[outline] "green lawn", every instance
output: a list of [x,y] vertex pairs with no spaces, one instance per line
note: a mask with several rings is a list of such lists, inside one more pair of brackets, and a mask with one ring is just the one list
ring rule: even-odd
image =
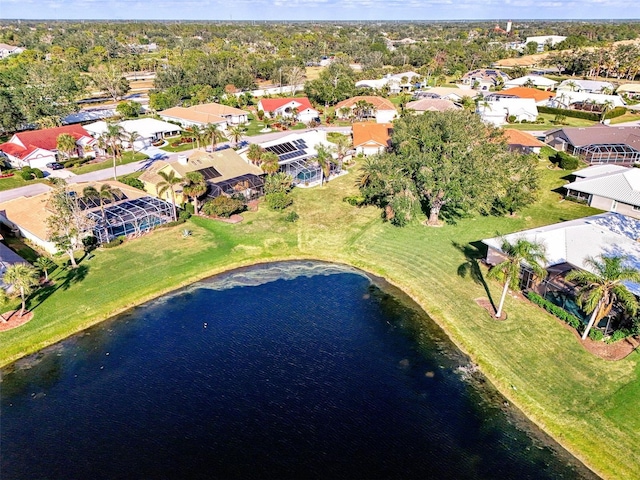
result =
[[[68,169],[70,171],[78,175],[92,172],[109,168],[113,168],[113,162],[111,158],[106,158],[105,160],[98,163],[94,163],[82,165],[81,166]],[[118,166],[143,160],[148,158],[145,154],[138,152],[134,155],[132,151],[128,151],[123,153],[121,160],[117,161],[116,166]]]
[[[379,211],[373,207],[355,208],[342,201],[343,196],[355,193],[355,170],[321,188],[293,190],[294,208],[301,217],[295,224],[284,222],[282,214],[265,210],[244,213],[245,221],[234,225],[194,217],[187,225],[193,235],[182,239],[182,226],[160,230],[116,248],[97,251],[92,259],[83,261],[77,271],[60,270],[54,274],[55,285],[37,293],[29,302],[36,316],[29,324],[0,334],[0,366],[37,350],[74,332],[172,289],[235,266],[286,258],[312,258],[347,263],[386,278],[414,298],[470,357],[509,400],[605,478],[636,479],[640,466],[640,352],[617,362],[604,361],[586,352],[572,333],[552,317],[525,300],[508,296],[506,303],[507,321],[496,321],[474,302],[476,298],[488,297],[483,282],[459,275],[460,266],[475,262],[475,241],[496,235],[593,214],[596,210],[564,200],[552,190],[562,185],[565,171],[547,169],[547,162],[539,162],[544,190],[538,202],[514,217],[477,217],[460,220],[457,224],[433,228],[417,224],[399,229],[381,221]],[[491,280],[485,285],[495,302],[502,287]]]
[[162,150],[173,153],[184,152],[182,151],[190,150],[196,148],[196,144],[191,142],[187,143],[181,144],[175,147],[170,144],[175,141],[178,141],[182,138],[179,136],[175,137],[170,137],[165,139],[170,143],[160,148]]
[[0,178],[0,191],[10,190],[11,189],[21,187],[32,184],[37,183],[43,183],[47,181],[44,179],[37,179],[26,181],[21,177],[19,171],[16,171],[15,174],[11,177]]
[[570,117],[566,117],[562,125],[554,123],[555,114],[539,113],[538,119],[543,118],[545,123],[539,124],[526,123],[522,124],[517,123],[504,125],[504,128],[523,130],[538,130],[543,131],[564,126],[579,127],[590,126],[598,123],[588,120]]

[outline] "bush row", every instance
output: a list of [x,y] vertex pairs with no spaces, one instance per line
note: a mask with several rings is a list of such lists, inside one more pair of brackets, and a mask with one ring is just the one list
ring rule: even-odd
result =
[[527,294],[528,299],[533,303],[543,308],[550,313],[568,324],[577,330],[581,330],[582,322],[579,318],[571,314],[565,310],[542,297],[534,292],[529,291]]
[[[579,110],[556,108],[542,106],[538,106],[538,113],[545,113],[557,115],[561,115],[568,117],[584,119],[594,121],[600,121],[601,117],[599,113],[583,111]],[[615,107],[615,108],[607,112],[604,119],[612,119],[623,115],[626,113],[627,109],[623,107]]]
[[63,162],[63,164],[65,168],[69,168],[79,166],[84,164],[92,160],[94,160],[94,157],[88,156],[87,156],[83,158],[72,158],[68,160]]

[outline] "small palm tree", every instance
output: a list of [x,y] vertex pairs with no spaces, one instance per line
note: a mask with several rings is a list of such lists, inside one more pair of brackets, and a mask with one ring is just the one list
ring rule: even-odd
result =
[[116,124],[108,123],[104,135],[108,146],[111,148],[113,161],[113,168],[114,180],[117,180],[117,176],[116,159],[120,158],[121,152],[121,143],[124,137],[125,133],[124,129],[120,125]]
[[225,140],[224,132],[222,132],[217,124],[207,124],[204,128],[204,132],[207,139],[211,144],[211,150],[214,151],[216,144]]
[[83,197],[95,199],[99,201],[102,218],[105,219],[105,212],[104,207],[105,203],[113,202],[122,196],[122,191],[108,184],[103,183],[98,191],[94,186],[88,186],[83,189]]
[[495,315],[497,319],[501,317],[506,295],[509,288],[515,290],[519,288],[520,274],[521,265],[526,262],[527,266],[532,269],[533,273],[539,278],[544,278],[547,273],[542,264],[546,263],[544,244],[539,243],[521,238],[516,240],[513,244],[506,240],[504,240],[501,246],[502,253],[507,257],[504,261],[492,267],[489,272],[489,277],[498,279],[504,281],[504,286],[498,308]]
[[158,174],[163,180],[157,184],[158,194],[161,197],[168,191],[170,194],[173,206],[173,220],[176,221],[177,219],[177,212],[176,201],[175,197],[176,193],[175,189],[177,185],[181,184],[184,181],[179,177],[177,177],[174,170],[170,170],[168,173],[164,171],[159,171]]
[[49,271],[57,267],[57,264],[47,256],[41,256],[33,263],[45,276],[45,282],[49,282]]
[[245,133],[246,131],[244,127],[240,125],[236,126],[233,126],[228,129],[227,135],[229,139],[233,141],[236,146],[237,146],[240,141]]
[[257,143],[253,143],[249,145],[247,153],[247,157],[252,163],[256,164],[260,164],[262,156],[266,151]]
[[266,173],[270,175],[274,174],[278,171],[280,166],[279,161],[277,154],[270,152],[266,152],[261,155],[260,162],[261,160],[260,168]]
[[56,147],[59,152],[63,153],[68,160],[73,152],[77,151],[76,139],[72,135],[65,133],[58,135],[56,142]]
[[606,117],[607,113],[614,108],[613,102],[611,100],[607,100],[602,104],[601,109],[601,114],[600,123],[604,124]]
[[39,275],[37,270],[33,266],[23,263],[16,263],[8,267],[5,272],[3,278],[4,283],[10,285],[15,289],[16,289],[21,298],[21,306],[20,317],[22,317],[26,308],[26,297],[32,292],[34,287],[39,284]]
[[135,146],[135,142],[140,138],[141,138],[139,133],[135,131],[131,132],[127,132],[125,135],[125,138],[130,147],[131,147],[132,153],[135,156],[136,151]]
[[322,144],[315,145],[315,149],[317,154],[315,161],[319,164],[321,173],[321,186],[325,183],[325,178],[327,182],[329,178],[331,169],[331,165],[335,163],[332,155],[331,148],[328,147]]
[[580,287],[577,293],[578,304],[586,313],[592,314],[581,338],[585,340],[594,324],[609,314],[614,304],[619,303],[630,313],[634,315],[639,307],[635,297],[622,282],[627,281],[640,282],[640,272],[634,268],[626,267],[623,264],[627,257],[622,256],[607,257],[601,256],[599,260],[590,257],[585,260],[585,264],[591,267],[593,272],[585,270],[574,270],[567,274],[566,279],[577,283]]
[[197,215],[199,211],[198,199],[207,193],[208,186],[202,174],[197,171],[186,173],[186,183],[184,184],[183,191],[184,195],[192,199],[194,204],[194,211]]

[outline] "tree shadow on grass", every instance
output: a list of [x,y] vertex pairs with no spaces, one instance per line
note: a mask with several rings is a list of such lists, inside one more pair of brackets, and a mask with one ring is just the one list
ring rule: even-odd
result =
[[68,268],[60,270],[58,274],[54,277],[51,277],[53,283],[39,289],[30,296],[28,300],[29,306],[29,311],[33,311],[48,298],[54,293],[59,290],[67,290],[72,286],[84,280],[88,273],[89,267],[85,265],[79,265],[77,268],[73,269]]
[[480,242],[471,242],[467,244],[461,244],[452,240],[452,245],[465,256],[465,261],[458,266],[457,273],[460,277],[465,278],[470,277],[476,283],[482,285],[485,291],[491,305],[495,310],[496,306],[492,298],[490,290],[486,282],[480,266],[480,260],[485,257],[486,247]]

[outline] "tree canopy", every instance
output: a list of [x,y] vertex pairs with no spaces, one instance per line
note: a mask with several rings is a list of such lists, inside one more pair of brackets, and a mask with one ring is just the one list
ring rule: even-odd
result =
[[384,209],[386,219],[397,225],[405,225],[423,208],[428,215],[428,224],[437,224],[442,218],[450,220],[473,213],[488,214],[501,214],[514,211],[534,201],[538,185],[535,163],[531,157],[509,151],[502,132],[481,122],[478,116],[466,111],[430,112],[420,116],[407,116],[396,121],[391,139],[391,152],[374,157],[365,162],[359,185],[365,200]]

